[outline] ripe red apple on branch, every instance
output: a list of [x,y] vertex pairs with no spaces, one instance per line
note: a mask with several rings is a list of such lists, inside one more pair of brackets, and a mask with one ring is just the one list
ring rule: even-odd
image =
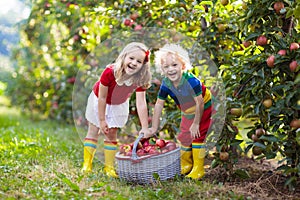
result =
[[260,46],[264,46],[267,45],[267,37],[263,35],[261,35],[257,38],[256,43],[256,44]]
[[273,55],[272,55],[268,57],[267,61],[266,61],[268,66],[272,68],[274,67],[275,60],[275,56]]
[[282,50],[284,49],[278,51],[278,53],[279,55],[284,56],[286,55],[286,50]]
[[285,8],[284,7],[284,3],[279,1],[277,2],[275,2],[273,7],[276,13],[279,14],[280,14],[281,9]]
[[299,44],[295,42],[294,42],[290,44],[290,49],[289,47],[290,51],[291,51],[299,49]]
[[295,60],[293,61],[289,64],[290,71],[291,70],[293,72],[295,72],[298,66],[298,64],[296,60]]

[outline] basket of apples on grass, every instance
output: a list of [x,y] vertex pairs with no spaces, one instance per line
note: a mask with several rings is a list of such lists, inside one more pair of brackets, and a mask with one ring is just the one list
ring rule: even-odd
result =
[[140,134],[138,138],[132,143],[128,144],[122,144],[119,151],[116,155],[117,165],[118,163],[117,170],[118,174],[121,180],[123,180],[140,184],[146,184],[153,183],[157,181],[159,176],[159,180],[166,180],[172,178],[174,178],[176,174],[180,175],[180,149],[175,142],[157,138],[153,137],[149,138],[143,138],[143,134]]

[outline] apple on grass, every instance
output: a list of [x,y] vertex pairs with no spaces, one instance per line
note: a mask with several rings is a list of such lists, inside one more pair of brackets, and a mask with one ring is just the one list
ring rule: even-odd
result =
[[219,156],[220,160],[225,161],[227,161],[229,158],[229,153],[227,152],[220,152],[220,155]]

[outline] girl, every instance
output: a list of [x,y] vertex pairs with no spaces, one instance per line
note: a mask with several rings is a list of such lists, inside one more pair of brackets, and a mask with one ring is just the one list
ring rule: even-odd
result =
[[118,177],[114,168],[115,155],[117,150],[117,132],[119,128],[124,126],[128,120],[129,110],[129,98],[134,91],[136,92],[136,105],[140,122],[142,127],[141,132],[145,133],[149,133],[148,124],[148,112],[146,100],[146,90],[150,85],[151,78],[149,58],[150,51],[148,49],[143,43],[133,42],[127,45],[122,51],[114,63],[107,66],[102,73],[99,80],[95,84],[89,97],[86,109],[86,118],[89,123],[88,131],[84,143],[84,161],[82,170],[89,173],[92,169],[92,162],[96,151],[99,134],[102,133],[105,135],[104,146],[104,159],[105,157],[104,172],[109,176],[114,177]]
[[161,115],[165,101],[169,95],[174,100],[181,112],[181,120],[180,129],[181,131],[178,135],[178,139],[181,144],[181,174],[189,174],[186,176],[195,179],[202,178],[205,172],[204,168],[205,146],[204,142],[206,135],[211,123],[211,113],[212,109],[211,102],[211,92],[205,87],[203,83],[192,74],[186,71],[192,68],[187,51],[182,48],[181,46],[173,44],[166,44],[155,53],[155,64],[165,77],[163,80],[159,90],[158,97],[155,106],[152,121],[151,134],[149,135],[145,134],[145,137],[149,137],[157,131]]

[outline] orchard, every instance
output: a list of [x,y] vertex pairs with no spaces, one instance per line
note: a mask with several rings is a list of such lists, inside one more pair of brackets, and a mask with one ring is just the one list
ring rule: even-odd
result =
[[[21,45],[14,51],[13,58],[16,62],[15,71],[12,75],[14,80],[12,85],[8,85],[7,92],[11,97],[13,103],[22,107],[25,113],[36,111],[46,117],[69,123],[85,124],[84,119],[72,113],[81,113],[81,110],[72,110],[72,93],[75,83],[91,87],[92,80],[83,82],[84,77],[76,77],[79,70],[92,72],[100,63],[91,56],[98,45],[103,45],[116,34],[131,32],[140,33],[148,27],[170,30],[170,40],[180,43],[183,37],[191,38],[205,50],[217,67],[217,72],[210,72],[221,76],[225,89],[225,120],[213,153],[212,168],[223,167],[228,171],[228,178],[240,171],[234,168],[240,156],[251,154],[255,159],[278,159],[279,165],[278,169],[286,176],[285,186],[292,190],[297,187],[300,173],[300,66],[300,24],[300,2],[292,0],[266,0],[262,1],[252,0],[219,0],[203,1],[199,0],[171,1],[117,1],[77,0],[73,1],[61,0],[40,0],[32,2],[32,9],[29,19],[21,26]],[[161,131],[173,139],[178,131],[178,118],[181,114],[173,107],[172,102],[168,102],[166,121]],[[150,106],[154,104],[160,83],[159,78],[153,80],[147,100]],[[132,123],[139,124],[133,103],[131,109]],[[157,43],[151,43],[152,51],[157,49]],[[241,128],[240,123],[247,121],[247,127]],[[220,90],[214,90],[213,94],[217,97]],[[214,84],[208,84],[212,92]],[[203,82],[207,81],[205,76],[201,76]],[[111,52],[118,51],[116,46]],[[245,137],[240,136],[243,131]],[[197,73],[197,69],[191,71]]]

